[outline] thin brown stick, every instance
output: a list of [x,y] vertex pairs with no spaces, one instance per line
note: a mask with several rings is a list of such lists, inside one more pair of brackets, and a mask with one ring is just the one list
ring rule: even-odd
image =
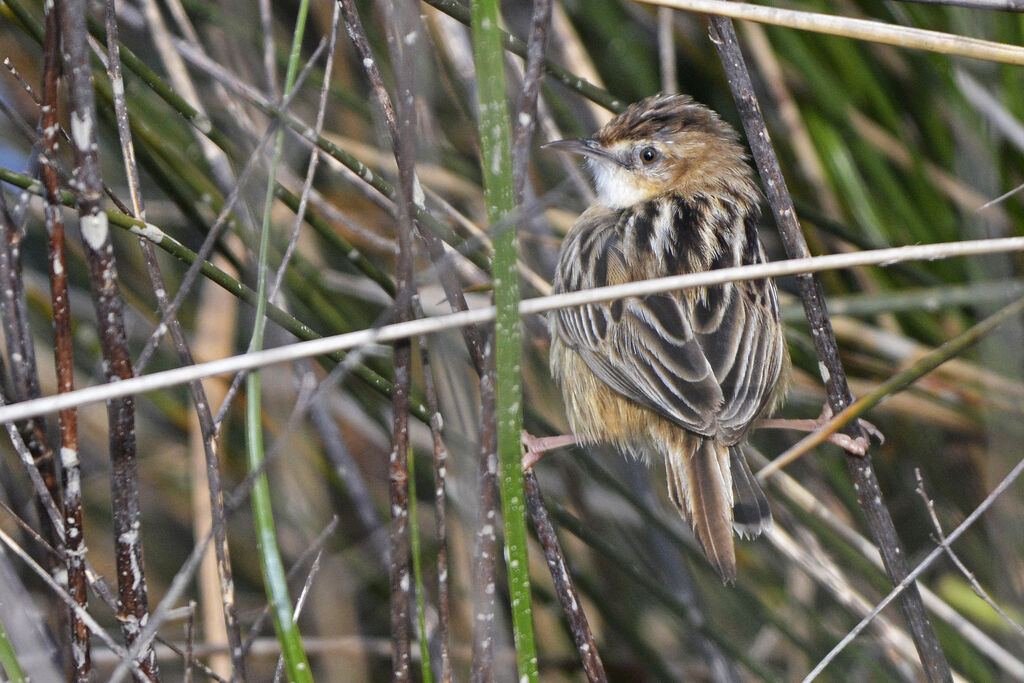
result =
[[[437,573],[438,631],[440,655],[440,680],[444,683],[452,683],[450,617],[450,600],[449,596],[446,491],[448,452],[442,436],[442,420],[430,357],[427,338],[421,335],[418,339],[428,408],[430,412],[430,426],[433,445],[433,462],[435,481],[435,508],[434,512],[437,561]],[[415,302],[417,317],[424,317],[418,297]]]
[[27,95],[37,104],[41,103],[40,99],[34,90],[17,69],[9,57],[5,57],[3,61],[4,66],[18,83]]
[[[223,499],[223,481],[210,478],[211,452],[217,457],[217,430],[211,415],[209,432],[196,411],[194,420],[190,420],[188,438],[189,467],[193,490],[190,495],[194,543],[213,530],[213,495]],[[237,309],[235,300],[224,290],[208,284],[200,289],[197,309],[199,313],[194,324],[193,348],[199,357],[214,358],[229,355],[233,351],[234,332],[237,322]],[[222,575],[217,550],[205,555],[196,578],[200,631],[206,641],[228,642],[227,624],[221,587]],[[223,402],[226,387],[222,381],[203,384],[209,410]],[[209,658],[209,666],[225,677],[230,677],[233,664],[227,652]],[[214,548],[221,544],[215,537]],[[214,485],[221,491],[214,494]]]
[[196,601],[190,601],[188,606],[189,614],[186,627],[185,655],[183,664],[184,668],[184,675],[183,679],[184,683],[192,683],[193,666],[192,663],[195,658],[195,621],[197,606]]
[[[746,135],[760,174],[787,253],[790,258],[807,257],[809,253],[775,153],[730,19],[723,17],[710,17],[712,40],[719,52],[728,81],[742,118]],[[853,401],[829,318],[820,281],[811,274],[797,276],[797,284],[811,330],[831,408],[837,414]],[[882,494],[869,457],[847,455],[847,462],[860,503],[875,541],[879,547],[888,574],[894,585],[899,584],[910,572],[904,552],[891,517],[883,502]],[[901,603],[926,674],[931,681],[952,681],[951,672],[921,599],[915,583],[902,594]],[[858,422],[853,422],[844,432],[853,438],[867,438]]]
[[580,656],[583,669],[588,681],[592,683],[600,683],[606,681],[607,677],[597,649],[597,644],[583,609],[579,594],[574,585],[556,534],[547,512],[536,476],[532,469],[526,469],[524,475],[527,508],[543,550],[558,598],[569,625],[570,631]]
[[[391,542],[390,546],[391,624],[394,647],[393,660],[393,681],[408,681],[410,676],[409,616],[410,591],[408,509],[408,472],[407,467],[409,394],[411,378],[411,349],[408,340],[400,340],[394,346],[393,440],[389,460],[390,500],[392,513]],[[412,257],[401,255],[410,253],[411,240],[400,247],[400,268],[398,273],[399,299],[407,298],[411,281],[411,271]],[[396,304],[397,320],[411,320],[411,313],[406,305]]]
[[[64,230],[58,174],[56,168],[59,130],[58,103],[58,89],[60,72],[60,31],[56,5],[51,3],[45,16],[45,41],[41,117],[40,125],[44,146],[42,173],[45,195],[44,211],[47,233],[52,313],[54,329],[54,353],[58,394],[74,391],[74,363]],[[65,541],[65,562],[69,595],[82,610],[87,608],[87,583],[80,465],[78,456],[79,442],[76,408],[60,411],[58,416],[61,444],[61,462]],[[86,683],[91,679],[91,657],[89,629],[76,610],[68,609],[68,616],[71,669],[68,680]]]
[[523,78],[523,87],[518,106],[518,113],[514,118],[515,124],[512,148],[513,162],[513,174],[519,204],[522,203],[526,182],[526,172],[529,155],[529,145],[536,127],[537,104],[540,87],[543,81],[546,49],[552,13],[552,0],[534,0],[530,31],[528,38],[526,61]]
[[[414,166],[416,155],[415,63],[414,56],[418,48],[418,13],[406,3],[396,3],[388,7],[390,17],[386,31],[387,44],[397,83],[396,125],[391,132],[398,173],[397,229],[398,245],[396,276],[395,321],[412,320],[415,293],[413,239],[417,180]],[[390,565],[392,660],[392,680],[400,683],[411,679],[410,608],[412,591],[410,565],[408,454],[409,446],[409,396],[411,385],[411,339],[394,343],[393,421],[392,448],[389,459],[390,498],[392,515]]]
[[497,443],[495,425],[495,374],[493,364],[492,343],[487,343],[484,350],[487,368],[480,380],[480,440],[476,500],[477,506],[475,527],[476,531],[473,558],[472,612],[473,616],[473,642],[470,679],[473,683],[488,683],[494,680],[494,634],[496,567],[498,544],[496,528],[499,522],[497,515],[498,498],[497,483]]
[[[62,24],[64,52],[68,62],[69,103],[71,107],[72,139],[75,161],[73,180],[102,350],[106,380],[112,382],[133,377],[133,372],[128,351],[123,312],[107,218],[101,207],[103,192],[98,153],[98,127],[87,44],[86,7],[84,0],[58,0],[58,13]],[[148,602],[140,532],[137,460],[133,397],[125,397],[108,402],[113,519],[118,580],[118,617],[129,646],[136,640],[148,615]],[[140,653],[140,669],[152,680],[160,677],[152,648],[148,646]]]

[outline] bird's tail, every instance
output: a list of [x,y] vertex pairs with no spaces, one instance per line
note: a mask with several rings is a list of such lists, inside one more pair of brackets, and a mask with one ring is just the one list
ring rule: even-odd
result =
[[729,448],[710,439],[695,438],[697,447],[674,450],[667,455],[667,469],[669,494],[683,516],[689,520],[708,559],[726,583],[735,582],[736,566],[732,524],[733,487],[730,473],[731,465]]
[[739,446],[728,447],[715,441],[694,436],[684,447],[670,452],[667,459],[668,488],[670,496],[682,515],[689,520],[707,557],[726,583],[734,582],[736,575],[736,566],[733,531],[746,538],[752,538],[771,528],[772,518],[767,499],[750,470]]
[[733,529],[744,538],[753,538],[771,529],[772,519],[770,508],[766,497],[749,468],[739,445],[729,448],[733,489]]

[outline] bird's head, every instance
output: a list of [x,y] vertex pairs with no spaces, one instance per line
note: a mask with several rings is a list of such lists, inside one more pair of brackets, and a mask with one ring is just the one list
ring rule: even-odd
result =
[[689,195],[703,191],[716,192],[728,187],[752,187],[749,168],[735,131],[713,111],[684,95],[658,95],[637,102],[615,117],[590,138],[568,139],[548,143],[545,147],[580,154],[586,157],[593,171],[599,201],[610,208],[623,208],[670,193]]

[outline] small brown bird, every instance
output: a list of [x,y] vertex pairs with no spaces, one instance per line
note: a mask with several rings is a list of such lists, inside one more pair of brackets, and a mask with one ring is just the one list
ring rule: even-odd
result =
[[[682,516],[689,520],[707,556],[725,582],[735,581],[736,563],[732,532],[751,538],[771,527],[771,511],[742,454],[741,444],[750,426],[779,403],[786,391],[789,364],[774,282],[761,279],[556,310],[550,317],[552,373],[561,386],[572,431],[584,442],[608,442],[641,458],[659,455],[666,461],[669,494]],[[594,175],[599,201],[579,217],[563,242],[554,282],[556,293],[766,261],[757,230],[760,196],[736,132],[709,109],[684,95],[653,96],[629,107],[590,138],[555,141],[548,146],[586,156]]]

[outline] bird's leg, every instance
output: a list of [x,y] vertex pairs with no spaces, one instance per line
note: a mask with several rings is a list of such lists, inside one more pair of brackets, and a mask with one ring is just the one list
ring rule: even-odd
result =
[[[829,403],[825,403],[821,415],[816,419],[786,419],[776,418],[759,420],[754,427],[758,428],[787,429],[801,431],[812,432],[820,428],[834,417]],[[845,434],[837,432],[829,436],[828,440],[851,453],[861,456],[865,455],[868,449],[870,436],[874,436],[880,443],[884,443],[884,436],[880,430],[871,423],[862,419],[858,419],[862,427],[869,436],[853,438]]]
[[524,470],[531,470],[547,451],[567,446],[578,444],[578,437],[572,434],[543,437],[534,437],[523,429],[521,439],[524,449],[522,464]]

